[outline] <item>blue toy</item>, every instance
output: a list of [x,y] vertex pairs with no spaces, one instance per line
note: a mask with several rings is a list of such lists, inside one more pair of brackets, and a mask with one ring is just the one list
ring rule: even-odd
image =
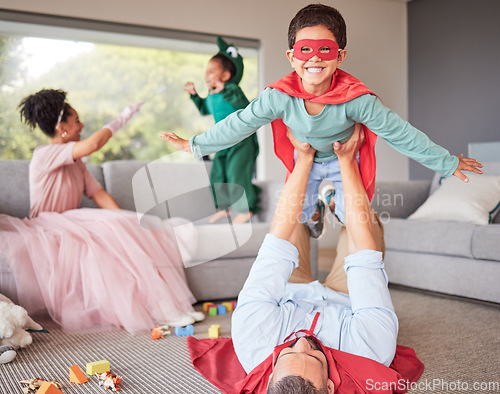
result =
[[218,314],[221,315],[225,315],[227,309],[225,305],[219,304],[218,307]]
[[194,334],[194,329],[193,325],[188,325],[184,327],[178,326],[175,327],[175,334],[178,336],[189,336]]

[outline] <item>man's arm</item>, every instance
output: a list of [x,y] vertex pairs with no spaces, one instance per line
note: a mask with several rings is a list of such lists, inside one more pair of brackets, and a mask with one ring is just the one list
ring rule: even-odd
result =
[[301,217],[308,180],[310,171],[313,165],[315,150],[307,143],[302,143],[296,140],[288,128],[287,135],[294,146],[298,153],[298,157],[295,166],[286,183],[279,199],[271,226],[270,233],[279,238],[289,241],[293,243],[293,236]]
[[300,143],[291,136],[292,141],[299,153],[296,164],[284,188],[278,203],[271,229],[260,249],[258,256],[251,269],[248,277],[238,297],[238,306],[232,315],[232,337],[236,353],[243,367],[248,372],[266,358],[282,338],[282,331],[286,329],[286,321],[289,315],[288,309],[296,308],[293,303],[283,302],[286,286],[292,271],[298,264],[298,252],[291,242],[295,228],[299,224],[309,173],[313,162],[314,150],[307,144]]
[[334,143],[334,150],[338,157],[344,190],[346,227],[349,239],[349,247],[352,254],[345,258],[345,267],[351,305],[351,309],[346,310],[342,319],[340,350],[370,358],[387,365],[391,363],[395,353],[398,325],[387,284],[388,283],[381,252],[376,251],[376,246],[372,232],[372,222],[370,205],[361,178],[355,154],[364,140],[362,129],[358,123],[351,139],[343,145],[339,143]]

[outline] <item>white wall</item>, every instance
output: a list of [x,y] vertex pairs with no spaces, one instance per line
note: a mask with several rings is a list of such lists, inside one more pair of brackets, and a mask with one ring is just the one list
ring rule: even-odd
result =
[[[142,25],[257,39],[261,41],[259,86],[260,90],[290,72],[291,68],[285,56],[287,45],[287,31],[290,20],[299,9],[314,1],[294,0],[263,0],[241,1],[217,0],[186,0],[182,1],[162,0],[143,0],[139,2],[130,0],[88,0],[77,2],[58,0],[2,0],[1,8],[22,11],[132,24]],[[348,29],[348,57],[342,68],[357,77],[378,94],[385,104],[406,118],[408,105],[407,78],[407,28],[406,3],[390,0],[330,0],[322,2],[339,9],[346,20]],[[383,142],[377,144],[378,180],[397,180],[408,179],[408,159],[390,148]],[[274,155],[270,127],[264,127],[260,134],[261,152],[258,164],[258,173],[260,179],[284,179],[284,168]]]

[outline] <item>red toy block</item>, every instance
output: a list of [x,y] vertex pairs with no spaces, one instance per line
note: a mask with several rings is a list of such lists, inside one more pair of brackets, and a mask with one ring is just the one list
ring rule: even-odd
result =
[[87,378],[81,370],[78,365],[74,365],[69,368],[70,382],[80,384],[88,382]]
[[211,302],[204,302],[203,305],[203,310],[204,312],[208,312],[210,307],[213,307],[217,305]]
[[36,394],[62,394],[62,391],[60,390],[55,386],[49,382],[44,382],[37,391]]

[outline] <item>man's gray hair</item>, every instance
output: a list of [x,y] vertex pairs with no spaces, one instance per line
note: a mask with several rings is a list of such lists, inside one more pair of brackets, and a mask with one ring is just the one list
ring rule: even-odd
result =
[[275,382],[271,381],[269,384],[267,391],[267,394],[328,394],[327,388],[325,387],[318,389],[313,385],[311,381],[307,380],[300,376],[294,375],[289,375]]

